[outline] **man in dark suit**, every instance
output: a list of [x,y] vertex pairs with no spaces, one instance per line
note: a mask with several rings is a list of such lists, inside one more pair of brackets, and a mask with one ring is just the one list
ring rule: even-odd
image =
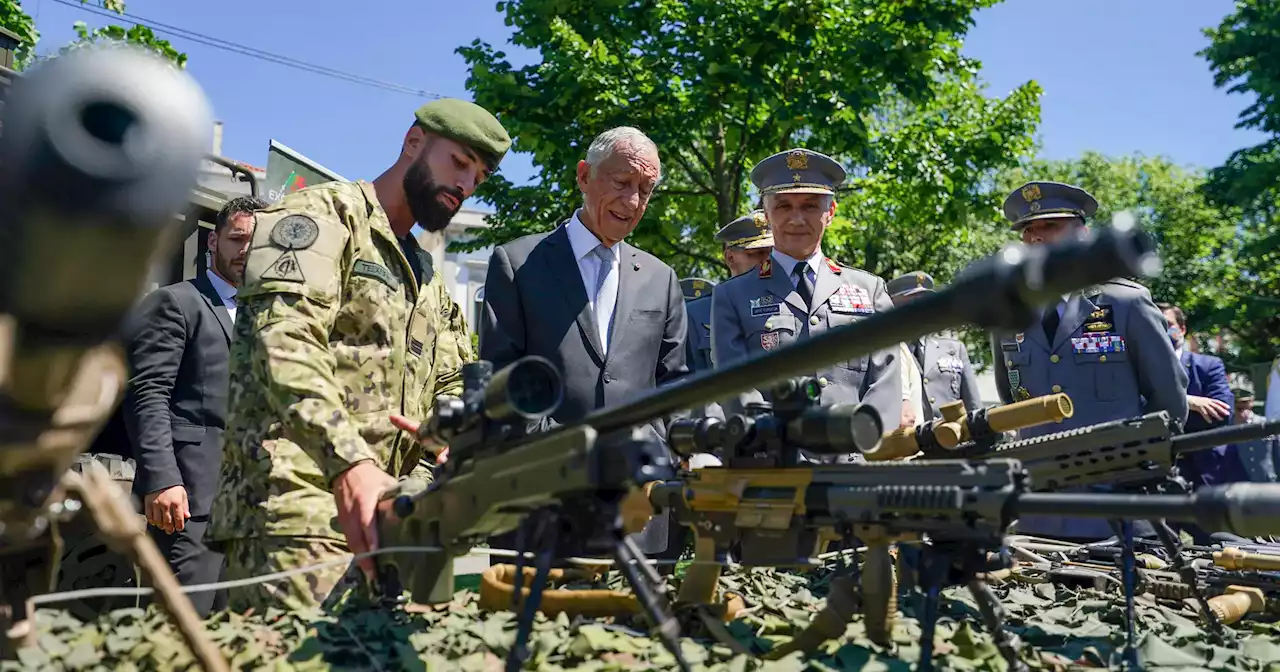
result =
[[[593,141],[576,171],[584,205],[552,232],[526,236],[494,249],[486,278],[484,311],[480,321],[479,355],[499,369],[526,355],[546,357],[562,372],[565,384],[564,401],[551,419],[560,425],[575,422],[597,409],[622,403],[687,374],[686,357],[687,316],[677,275],[665,262],[624,242],[641,219],[661,174],[656,145],[636,128],[620,127],[604,132]],[[663,519],[644,532],[649,550],[667,535]],[[664,440],[666,423],[658,418],[646,428]],[[514,536],[492,540],[495,546],[510,547]]]
[[[599,135],[576,170],[584,205],[552,232],[526,236],[494,249],[486,278],[484,312],[480,321],[480,359],[492,361],[496,370],[528,354],[546,357],[563,372],[566,388],[564,401],[552,419],[561,424],[575,422],[594,410],[626,401],[687,373],[685,357],[687,318],[677,274],[659,259],[624,242],[643,215],[661,171],[656,146],[638,130],[622,126]],[[664,427],[659,420],[653,424],[661,437]]]
[[[1187,396],[1189,411],[1184,429],[1188,432],[1196,432],[1231,424],[1235,402],[1223,361],[1217,357],[1191,352],[1186,347],[1187,326],[1185,313],[1177,306],[1167,303],[1158,304],[1168,324],[1168,332],[1177,357],[1188,377]],[[1197,487],[1250,480],[1238,460],[1227,452],[1227,446],[1219,446],[1212,450],[1200,451],[1183,456],[1179,461],[1180,474]]]
[[[217,582],[223,557],[206,548],[203,539],[219,474],[227,405],[229,346],[234,318],[236,289],[243,275],[245,256],[254,228],[254,212],[267,204],[251,196],[230,200],[216,216],[215,231],[208,233],[209,269],[194,279],[163,287],[146,296],[133,314],[126,337],[131,375],[123,404],[124,416],[137,464],[133,494],[142,498],[149,531],[182,585]],[[199,613],[207,615],[224,596],[205,591],[190,595]]]

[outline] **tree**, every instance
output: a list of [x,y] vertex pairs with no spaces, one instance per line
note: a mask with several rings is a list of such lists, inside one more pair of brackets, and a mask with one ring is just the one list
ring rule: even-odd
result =
[[[102,42],[125,42],[142,46],[158,53],[181,67],[185,67],[187,55],[174,48],[170,42],[157,37],[150,28],[136,24],[128,28],[112,24],[91,30],[84,22],[77,22],[72,26],[77,35],[77,40],[60,51]],[[17,0],[0,0],[0,26],[17,34],[21,44],[15,59],[19,70],[29,66],[35,58],[35,49],[40,37],[30,16],[26,14]],[[120,15],[124,15],[125,5],[121,0],[101,0],[101,7]],[[81,0],[83,4],[89,0]]]
[[[854,176],[854,191],[841,197],[841,222],[832,236],[828,255],[880,271],[927,263],[947,263],[944,249],[968,240],[968,219],[988,220],[993,213],[981,184],[1027,149],[1038,117],[1038,88],[1030,82],[1003,99],[986,99],[977,84],[977,63],[959,55],[960,36],[970,26],[972,12],[996,0],[901,0],[855,3],[842,0],[612,0],[509,0],[496,4],[514,30],[513,43],[540,52],[540,62],[515,69],[503,53],[478,40],[459,50],[471,69],[467,84],[478,103],[496,112],[515,139],[515,150],[530,153],[538,173],[534,184],[518,186],[498,174],[483,186],[480,196],[495,206],[492,227],[464,246],[473,249],[556,226],[579,201],[574,171],[592,137],[613,125],[639,126],[658,143],[664,164],[663,181],[631,241],[668,261],[681,274],[724,275],[712,232],[755,205],[748,178],[751,167],[763,157],[799,144],[845,160]],[[952,238],[916,253],[906,246],[927,236],[922,227],[934,227]]]
[[1240,234],[1241,250],[1237,260],[1241,271],[1234,289],[1234,300],[1221,306],[1215,317],[1229,324],[1246,362],[1270,361],[1280,350],[1280,46],[1280,5],[1271,0],[1237,0],[1235,12],[1226,17],[1218,27],[1204,31],[1212,43],[1200,53],[1210,64],[1216,87],[1227,87],[1230,92],[1251,95],[1255,100],[1241,112],[1237,126],[1261,131],[1271,136],[1260,144],[1235,151],[1224,165],[1213,170],[1206,191],[1214,202],[1242,210]]
[[1063,161],[1036,160],[1001,176],[1002,195],[1032,179],[1070,183],[1089,191],[1100,203],[1094,222],[1108,223],[1116,212],[1131,211],[1143,227],[1155,237],[1164,267],[1160,277],[1144,282],[1151,288],[1154,300],[1175,303],[1188,312],[1191,327],[1198,332],[1218,332],[1234,323],[1220,319],[1219,308],[1235,303],[1234,289],[1242,279],[1237,262],[1237,210],[1209,202],[1204,191],[1206,176],[1200,171],[1184,169],[1161,157],[1132,156],[1113,159],[1090,151],[1078,159]]

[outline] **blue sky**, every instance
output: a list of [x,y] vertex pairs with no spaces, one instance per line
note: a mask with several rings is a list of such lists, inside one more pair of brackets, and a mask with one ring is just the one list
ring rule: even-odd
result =
[[[1231,10],[1231,0],[1009,0],[977,14],[966,43],[965,54],[983,61],[983,77],[999,95],[1032,78],[1042,85],[1041,156],[1066,159],[1092,149],[1116,156],[1135,152],[1167,156],[1181,164],[1212,167],[1234,150],[1260,141],[1260,134],[1232,128],[1247,99],[1214,89],[1206,63],[1194,53],[1208,43],[1199,30],[1216,24]],[[453,49],[476,38],[505,46],[510,33],[491,0],[368,0],[359,4],[329,0],[295,3],[251,1],[126,0],[130,15],[306,62],[418,90],[467,98],[465,64]],[[276,139],[349,178],[373,178],[391,163],[415,107],[427,99],[314,74],[160,33],[189,55],[189,70],[203,86],[225,128],[223,154],[251,164],[263,166],[269,139]],[[41,53],[51,51],[72,40],[75,20],[97,27],[108,20],[79,8],[76,0],[24,0],[42,34]],[[503,171],[518,182],[533,172],[527,159],[515,155],[504,162]],[[529,56],[514,48],[506,48],[520,63]]]

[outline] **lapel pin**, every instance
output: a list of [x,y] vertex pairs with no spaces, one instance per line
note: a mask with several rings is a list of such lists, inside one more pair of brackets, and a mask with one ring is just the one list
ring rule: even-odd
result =
[[633,266],[633,270],[637,270],[636,271],[640,270],[640,264],[638,263],[634,263]]

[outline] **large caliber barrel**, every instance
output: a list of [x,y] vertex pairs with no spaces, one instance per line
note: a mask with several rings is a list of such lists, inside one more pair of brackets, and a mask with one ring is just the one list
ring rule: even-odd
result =
[[1073,404],[1066,393],[1058,393],[1002,406],[980,409],[966,413],[962,402],[954,402],[940,408],[943,418],[913,427],[901,428],[885,434],[878,446],[863,453],[868,461],[883,461],[910,457],[922,450],[926,452],[950,450],[972,440],[992,437],[1001,433],[1063,420],[1073,416]]
[[795,375],[816,371],[835,363],[860,357],[932,333],[969,324],[991,330],[1018,330],[1036,318],[1038,306],[1058,300],[1066,293],[1123,276],[1154,276],[1161,266],[1152,239],[1126,221],[1049,246],[1011,245],[966,269],[946,290],[807,339],[801,347],[782,348],[731,366],[710,370],[656,390],[629,403],[600,410],[584,418],[584,423],[603,433],[636,426],[684,409],[699,407],[712,400],[766,387]]

